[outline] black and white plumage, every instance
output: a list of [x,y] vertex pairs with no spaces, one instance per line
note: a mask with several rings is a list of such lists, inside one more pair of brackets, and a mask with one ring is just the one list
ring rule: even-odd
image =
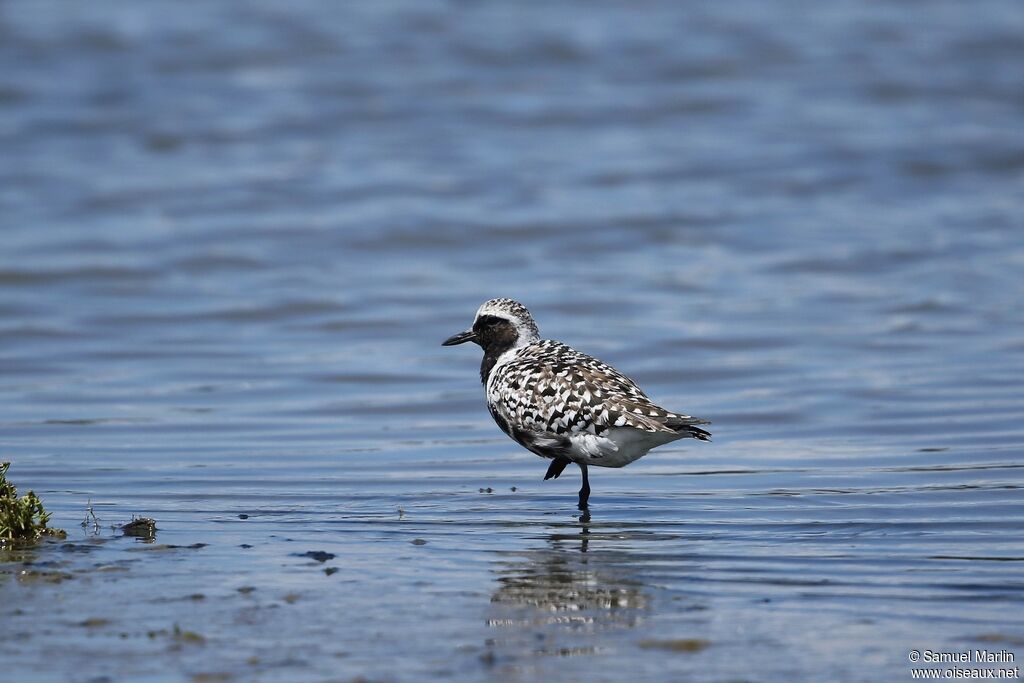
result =
[[544,479],[556,478],[571,461],[581,466],[583,481],[578,507],[586,510],[589,493],[587,466],[622,467],[645,455],[652,448],[686,437],[709,441],[711,434],[698,426],[709,422],[662,408],[653,403],[632,380],[609,365],[557,341],[540,339],[536,322],[522,303],[502,298],[486,301],[478,310],[472,328],[445,340],[444,346],[474,341],[485,350],[480,375],[485,388],[488,409],[499,427],[514,440],[536,454],[553,460]]

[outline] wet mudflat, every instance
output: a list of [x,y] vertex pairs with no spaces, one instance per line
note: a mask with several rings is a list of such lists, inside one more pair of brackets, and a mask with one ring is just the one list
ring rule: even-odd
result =
[[[607,4],[502,5],[274,3],[131,6],[9,2],[0,13],[0,199],[0,454],[20,490],[36,490],[69,538],[0,554],[0,660],[10,681],[527,681],[866,681],[910,679],[910,650],[1006,649],[1024,660],[1024,390],[1023,76],[1024,14],[1016,2],[888,4],[645,4],[643,12]],[[576,471],[543,483],[546,464],[504,438],[485,412],[473,349],[439,347],[490,296],[516,296],[532,309],[544,333],[616,364],[660,403],[713,420],[714,443],[677,442],[622,470],[594,470],[591,522],[575,513]],[[125,536],[110,528],[139,515],[156,519],[155,538]],[[80,527],[90,500],[100,524]]]

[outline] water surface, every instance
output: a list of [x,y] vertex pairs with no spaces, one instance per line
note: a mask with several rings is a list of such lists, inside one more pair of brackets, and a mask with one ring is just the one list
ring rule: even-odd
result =
[[[865,681],[910,679],[909,650],[1009,649],[1024,659],[1023,617],[1024,273],[1024,12],[1018,2],[806,3],[355,3],[95,3],[22,2],[0,8],[0,451],[16,484],[41,495],[69,540],[0,557],[3,674],[16,681],[566,680]],[[657,402],[713,420],[714,443],[672,443],[624,470],[594,470],[591,523],[575,516],[576,471],[543,483],[546,464],[504,438],[483,405],[475,349],[439,347],[490,296],[516,296],[533,310],[543,333],[601,357],[633,376]],[[108,527],[136,515],[157,518],[154,543],[121,537]],[[103,526],[79,527],[90,500]]]

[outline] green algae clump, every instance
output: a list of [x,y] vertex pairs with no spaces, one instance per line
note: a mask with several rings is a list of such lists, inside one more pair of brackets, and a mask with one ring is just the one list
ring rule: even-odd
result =
[[51,515],[45,511],[42,502],[32,490],[19,498],[15,486],[7,481],[6,474],[11,463],[3,461],[0,465],[0,546],[37,542],[42,536],[67,537],[63,530],[46,527]]

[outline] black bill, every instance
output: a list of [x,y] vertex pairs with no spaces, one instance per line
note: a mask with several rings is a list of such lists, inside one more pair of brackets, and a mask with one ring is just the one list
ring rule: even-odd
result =
[[466,330],[450,337],[443,342],[442,343],[443,346],[450,346],[464,343],[475,340],[476,336],[474,330]]

